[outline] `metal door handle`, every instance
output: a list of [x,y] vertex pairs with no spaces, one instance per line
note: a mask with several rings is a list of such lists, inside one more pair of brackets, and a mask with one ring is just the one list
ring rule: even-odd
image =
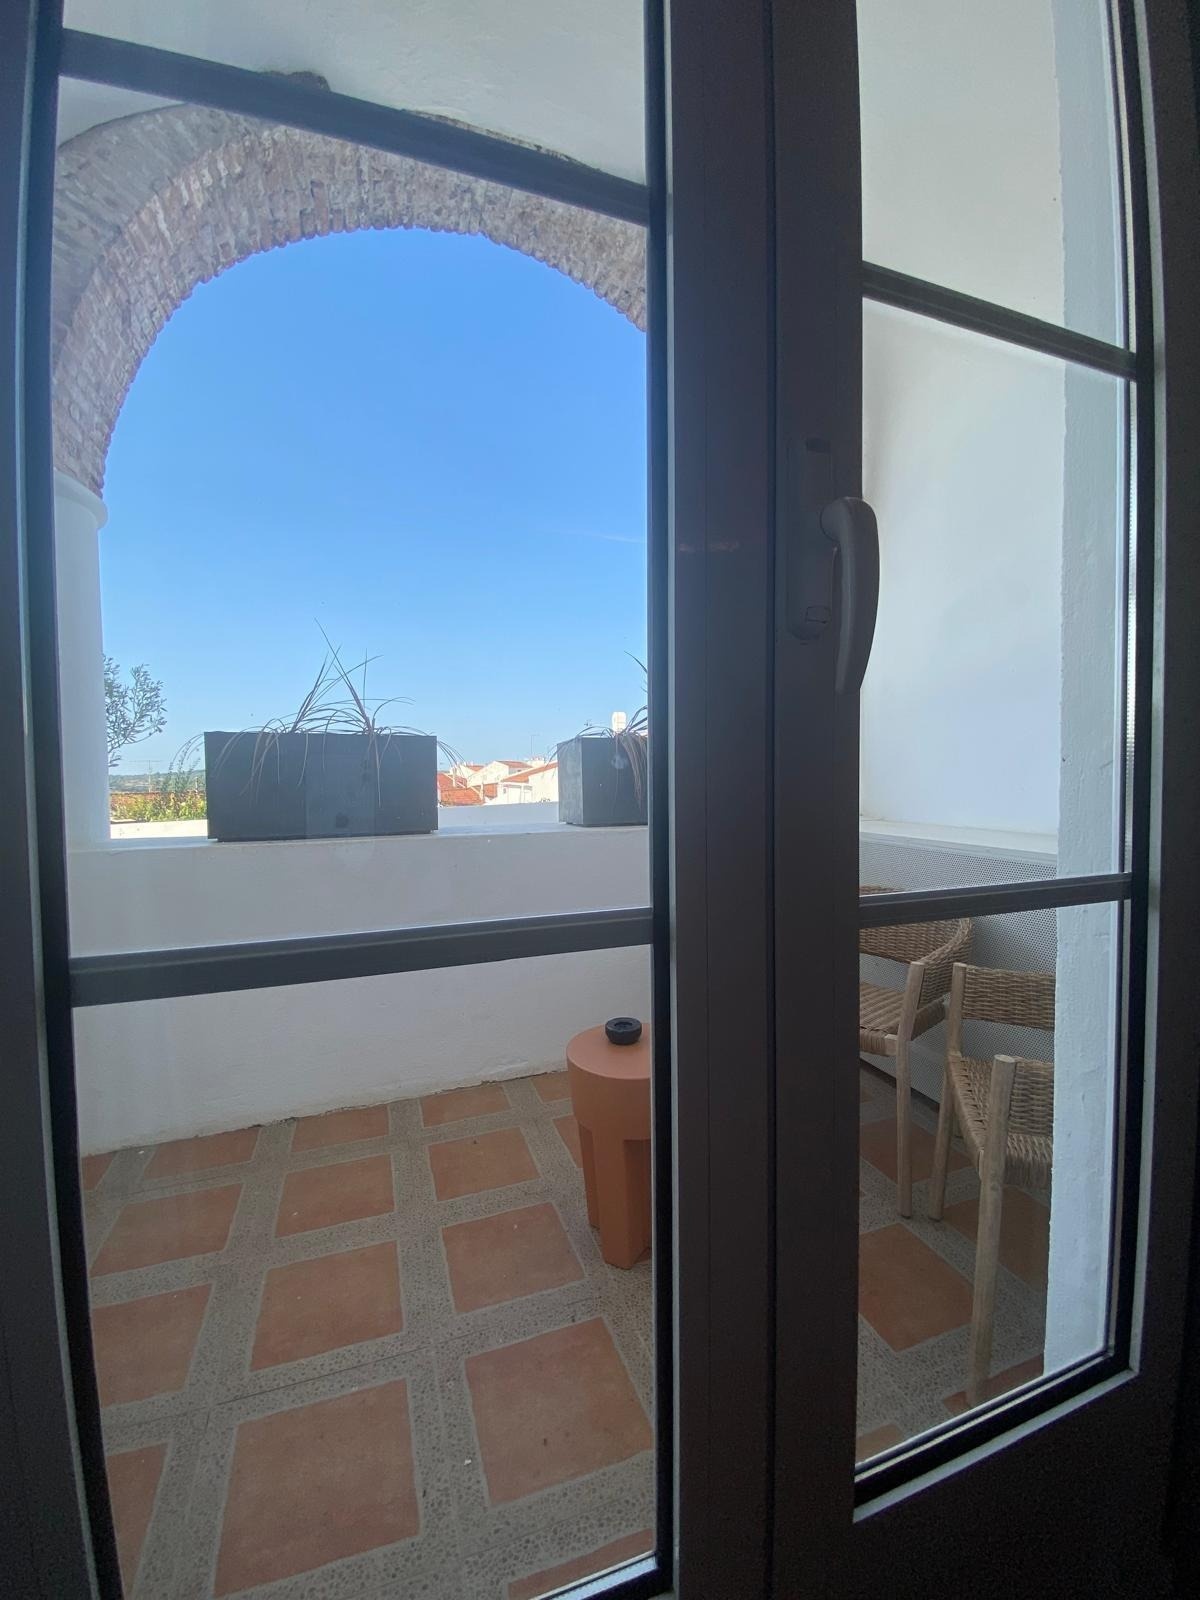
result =
[[841,497],[828,503],[821,512],[821,526],[824,533],[836,546],[840,560],[841,596],[840,630],[834,683],[839,693],[857,693],[861,686],[870,655],[877,616],[879,585],[879,550],[877,520],[871,506],[861,498]]

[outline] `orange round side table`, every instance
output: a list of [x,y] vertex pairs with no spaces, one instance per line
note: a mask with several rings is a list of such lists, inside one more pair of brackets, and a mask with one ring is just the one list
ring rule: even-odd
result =
[[628,1269],[648,1253],[651,1245],[650,1079],[650,1041],[647,1027],[636,1044],[617,1046],[608,1041],[603,1025],[582,1032],[570,1040],[566,1052],[573,1109],[578,1127],[589,1223],[599,1230],[601,1253],[606,1263]]

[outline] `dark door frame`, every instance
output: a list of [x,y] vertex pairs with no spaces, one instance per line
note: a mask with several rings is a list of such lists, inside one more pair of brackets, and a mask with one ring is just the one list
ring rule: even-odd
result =
[[[767,549],[748,550],[727,593],[728,528],[770,524],[769,396],[760,380],[772,359],[769,83],[770,19],[765,1],[676,0],[668,7],[665,72],[672,103],[663,141],[672,194],[688,200],[650,277],[678,356],[657,378],[669,403],[672,477],[663,476],[667,432],[656,437],[661,469],[652,489],[676,533],[659,578],[683,606],[670,620],[673,659],[717,674],[711,695],[677,680],[678,714],[663,765],[669,764],[678,880],[656,865],[656,918],[667,902],[690,975],[672,996],[691,1069],[704,1076],[708,1111],[698,1117],[695,1082],[678,1104],[676,1186],[680,1203],[704,1204],[710,1179],[741,1200],[709,1237],[682,1240],[679,1452],[680,1584],[688,1599],[766,1592],[773,1508],[766,1464],[747,1447],[772,1436],[771,1241],[741,1235],[736,1224],[764,1215],[774,1150],[772,1037],[763,996],[733,982],[740,959],[763,971],[770,952],[747,955],[740,929],[773,909],[761,869],[771,860],[763,725],[772,685],[766,638],[739,655],[771,571]],[[49,434],[24,420],[49,415],[48,350],[28,330],[48,329],[48,205],[59,25],[57,0],[13,0],[0,10],[0,663],[7,694],[0,698],[0,1007],[5,1114],[0,1126],[0,1437],[4,1579],[13,1592],[64,1600],[117,1590],[88,1350],[86,1287],[77,1189],[54,1190],[52,1170],[73,1171],[76,1158],[69,1016],[57,742],[54,630],[29,630],[26,615],[53,616]],[[1139,1417],[1153,1416],[1154,1459],[1136,1464],[1135,1512],[1166,1492],[1172,1422],[1182,1444],[1197,1401],[1179,1407],[1184,1313],[1196,1131],[1194,994],[1200,885],[1193,813],[1200,788],[1200,669],[1194,644],[1200,604],[1200,315],[1193,280],[1200,249],[1195,106],[1183,0],[1121,0],[1136,22],[1141,79],[1148,91],[1156,351],[1157,629],[1163,645],[1153,684],[1154,757],[1148,1051],[1159,1064],[1147,1105],[1162,1136],[1146,1171],[1143,1196],[1154,1249],[1141,1263],[1149,1309],[1136,1330],[1145,1362],[1112,1415],[1137,1437]],[[920,1486],[859,1517],[869,1560],[885,1564],[897,1529],[938,1549],[945,1521]],[[753,776],[737,803],[710,781],[705,754],[714,730],[748,746]],[[1065,1411],[1034,1447],[1050,1471],[1076,1448],[1094,1468],[1086,1404]],[[735,1021],[749,1015],[762,1038],[762,1072],[736,1085],[720,1069]],[[977,1512],[1017,1459],[995,1449],[969,1471],[941,1474]],[[1174,1483],[1183,1500],[1195,1487],[1181,1449]],[[663,1578],[643,1569],[629,1589],[649,1594]],[[982,1572],[976,1586],[1006,1592],[1009,1577]],[[662,693],[669,671],[665,652],[651,672]],[[607,205],[624,212],[636,199],[611,190]],[[1131,1525],[1144,1541],[1158,1536],[1134,1516]],[[913,1592],[926,1591],[928,1574],[911,1573]],[[669,975],[659,972],[655,989],[665,1004]],[[877,298],[904,290],[881,279]],[[727,45],[718,73],[713,40]],[[1148,1589],[1155,1573],[1130,1574]],[[703,411],[720,392],[724,410]]]

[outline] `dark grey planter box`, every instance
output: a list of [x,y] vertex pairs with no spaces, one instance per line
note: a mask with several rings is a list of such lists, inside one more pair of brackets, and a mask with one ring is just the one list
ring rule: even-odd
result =
[[[391,734],[373,739],[364,733],[285,733],[261,741],[256,732],[205,732],[208,838],[230,841],[370,836],[429,832],[437,830],[437,744],[433,735]],[[256,747],[262,758],[255,770]]]
[[558,813],[560,822],[583,826],[645,825],[647,820],[647,789],[645,765],[635,774],[633,762],[620,741],[606,736],[578,737],[558,745]]

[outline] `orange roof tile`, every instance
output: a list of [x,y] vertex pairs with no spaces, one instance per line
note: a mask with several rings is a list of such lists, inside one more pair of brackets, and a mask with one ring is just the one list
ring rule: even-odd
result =
[[469,806],[483,804],[483,799],[478,790],[467,786],[462,779],[444,772],[437,772],[438,804],[446,806]]

